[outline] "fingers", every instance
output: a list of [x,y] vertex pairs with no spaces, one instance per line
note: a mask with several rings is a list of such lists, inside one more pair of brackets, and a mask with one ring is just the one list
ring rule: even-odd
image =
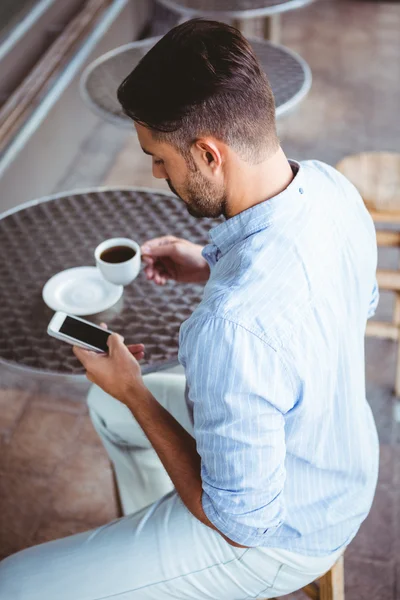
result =
[[168,256],[161,258],[157,258],[145,267],[145,274],[148,280],[153,280],[158,284],[162,284],[166,282],[170,278],[174,279],[173,270],[174,261]]
[[116,333],[112,333],[108,338],[107,340],[107,344],[110,349],[115,348],[117,348],[123,345],[124,339],[122,336]]
[[118,357],[119,353],[128,351],[137,361],[143,359],[145,355],[144,350],[144,344],[135,344],[127,346],[124,345],[124,338],[117,334],[113,334],[108,337],[107,343],[109,348],[109,354],[110,358],[116,357],[118,361]]
[[129,351],[138,361],[144,358],[145,354],[144,349],[144,345],[142,344],[131,344],[133,345],[128,345],[127,347]]
[[106,329],[107,329],[107,324],[103,322],[101,322],[100,325],[101,328]]
[[149,266],[145,268],[145,273],[146,277],[148,280],[152,280],[153,279],[156,272],[153,266]]
[[141,248],[142,254],[144,255],[143,260],[148,257],[157,257],[170,256],[172,247],[173,249],[175,245],[178,240],[175,236],[165,236],[160,238],[156,238],[145,243]]
[[157,273],[155,273],[153,278],[156,284],[161,285],[165,285],[167,281],[167,278],[164,276]]
[[149,280],[153,280],[156,284],[160,285],[164,285],[167,281],[169,277],[165,274],[160,272],[160,271],[153,267],[146,267],[145,272],[146,278]]
[[96,355],[96,352],[90,351],[91,350],[86,350],[77,346],[73,346],[73,352],[75,355],[85,368],[87,368],[87,366]]
[[140,352],[144,351],[145,347],[144,344],[131,344],[127,346],[130,351],[135,352]]
[[142,353],[131,353],[134,358],[138,361],[142,360],[143,359],[145,355],[144,352],[140,352]]
[[142,259],[145,265],[145,275],[148,280],[152,280],[158,285],[164,285],[170,278],[174,279],[173,271],[174,263],[176,252],[176,242],[183,241],[173,236],[165,236],[146,241],[141,248],[142,252]]
[[[95,361],[105,357],[110,356],[117,351],[123,346],[124,338],[118,334],[113,334],[108,337],[107,343],[109,347],[109,353],[100,353],[83,349],[77,346],[73,346],[73,351],[75,355],[87,371],[90,371],[90,366]],[[145,354],[145,346],[142,344],[132,344],[127,346],[128,351],[138,360],[144,359]]]
[[167,236],[163,236],[146,241],[142,246],[141,249],[142,254],[152,254],[153,249],[160,246],[164,245],[169,244],[178,240],[176,236],[168,235]]
[[121,351],[121,349],[125,348],[124,343],[124,339],[121,335],[114,333],[109,336],[107,340],[107,344],[109,349],[109,355],[111,358],[116,354]]
[[147,270],[145,271],[147,279],[149,280],[153,280],[156,284],[160,285],[164,285],[167,281],[167,277],[164,276],[159,274],[158,272],[153,269],[148,271]]

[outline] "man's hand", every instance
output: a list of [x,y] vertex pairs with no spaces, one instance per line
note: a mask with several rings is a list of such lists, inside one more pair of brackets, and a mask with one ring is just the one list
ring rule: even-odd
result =
[[101,354],[74,346],[73,351],[75,355],[85,368],[87,378],[113,397],[124,403],[138,390],[143,390],[145,387],[142,378],[140,366],[138,362],[144,355],[144,346],[141,344],[132,345],[128,347],[123,342],[123,338],[117,334],[111,334],[108,339],[109,354]]
[[169,278],[179,282],[204,283],[208,280],[210,271],[208,263],[201,254],[203,247],[183,239],[177,238],[173,236],[165,236],[150,240],[144,243],[141,249],[143,261],[146,265],[145,272],[148,280],[152,280],[159,285],[164,285]]

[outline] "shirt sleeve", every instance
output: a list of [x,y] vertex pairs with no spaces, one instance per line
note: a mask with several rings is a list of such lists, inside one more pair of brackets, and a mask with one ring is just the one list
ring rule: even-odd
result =
[[371,318],[375,314],[376,310],[379,300],[380,294],[379,296],[379,291],[377,282],[376,280],[373,288],[372,295],[368,311],[367,319]]
[[237,543],[248,546],[263,545],[265,538],[275,532],[282,522],[285,507],[282,493],[285,481],[285,453],[284,414],[295,404],[293,388],[288,374],[276,352],[258,337],[241,326],[221,318],[199,318],[185,331],[180,348],[180,360],[185,367],[189,398],[193,404],[194,434],[201,459],[202,503],[205,514],[218,530]]

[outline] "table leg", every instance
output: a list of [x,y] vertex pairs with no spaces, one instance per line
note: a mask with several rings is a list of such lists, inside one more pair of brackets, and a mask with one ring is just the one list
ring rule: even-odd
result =
[[345,600],[344,589],[344,560],[342,555],[335,564],[320,580],[320,600]]
[[233,27],[238,28],[245,37],[259,37],[275,43],[280,43],[281,31],[281,17],[279,13],[268,17],[248,19],[234,19],[232,22]]
[[243,35],[248,38],[252,38],[256,37],[263,39],[264,37],[264,18],[254,18],[252,19],[236,19],[232,21],[232,26],[240,30]]
[[242,19],[233,19],[232,22],[232,26],[240,31],[244,36],[245,32],[246,26],[246,21]]
[[269,17],[265,17],[264,22],[264,39],[265,39],[274,43],[280,43],[281,31],[281,14],[276,14]]

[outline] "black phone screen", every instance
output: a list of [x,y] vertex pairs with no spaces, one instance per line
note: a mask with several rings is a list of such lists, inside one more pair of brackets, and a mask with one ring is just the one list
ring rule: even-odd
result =
[[104,352],[108,352],[107,340],[110,334],[109,333],[74,318],[67,316],[64,321],[60,329],[60,332],[99,349]]

